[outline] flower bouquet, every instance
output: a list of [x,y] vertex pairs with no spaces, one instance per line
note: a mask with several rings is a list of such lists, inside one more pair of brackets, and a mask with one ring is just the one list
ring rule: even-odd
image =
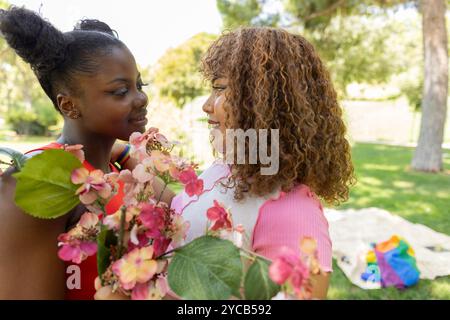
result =
[[[0,153],[7,154],[18,171],[14,175],[17,181],[15,203],[27,213],[37,218],[52,219],[63,215],[81,203],[86,209],[76,226],[58,237],[58,255],[60,259],[78,264],[93,255],[97,254],[98,279],[102,286],[110,286],[112,290],[132,299],[162,299],[170,290],[179,297],[187,299],[227,299],[232,296],[243,299],[271,299],[281,291],[286,297],[309,298],[311,293],[311,275],[319,272],[316,253],[316,245],[314,239],[303,239],[300,244],[300,254],[286,250],[279,258],[272,262],[245,249],[242,244],[245,233],[241,225],[233,226],[231,213],[215,200],[213,207],[198,214],[206,214],[210,222],[204,235],[187,244],[182,244],[190,224],[160,199],[167,185],[180,182],[189,196],[200,195],[203,191],[203,181],[197,177],[195,164],[173,155],[174,144],[170,142],[155,128],[151,128],[144,133],[134,133],[130,136],[131,154],[139,163],[133,170],[124,170],[105,174],[100,170],[89,171],[83,166],[84,156],[81,145],[65,146],[60,149],[47,150],[29,159],[12,149],[0,149]],[[123,204],[117,212],[107,215],[107,205],[121,189],[123,193]],[[157,194],[152,186],[155,178],[163,181],[164,188]]]

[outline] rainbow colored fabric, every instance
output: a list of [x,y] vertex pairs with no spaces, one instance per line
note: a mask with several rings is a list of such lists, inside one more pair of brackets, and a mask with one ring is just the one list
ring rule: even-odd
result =
[[394,235],[387,241],[376,244],[372,244],[373,249],[368,252],[366,257],[367,267],[365,271],[361,276],[362,280],[380,284],[383,287],[387,287],[394,286],[400,289],[409,287],[417,283],[419,279],[420,272],[417,267],[414,250],[411,247],[404,239],[396,235]]

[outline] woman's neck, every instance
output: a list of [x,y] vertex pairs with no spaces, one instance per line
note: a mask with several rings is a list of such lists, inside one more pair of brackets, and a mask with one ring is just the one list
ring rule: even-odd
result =
[[106,173],[110,171],[109,165],[112,147],[115,141],[115,139],[92,133],[81,130],[75,126],[67,125],[67,122],[64,126],[61,136],[57,140],[58,143],[72,145],[79,144],[83,145],[83,151],[84,151],[86,160],[94,167],[101,170]]

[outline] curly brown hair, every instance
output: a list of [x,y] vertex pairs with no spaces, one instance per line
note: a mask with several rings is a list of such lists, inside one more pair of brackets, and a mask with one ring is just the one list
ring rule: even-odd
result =
[[[355,182],[350,146],[345,137],[346,131],[336,93],[327,70],[312,45],[303,37],[278,28],[256,27],[248,27],[225,33],[210,46],[202,61],[201,70],[206,79],[211,81],[223,77],[228,78],[228,88],[226,94],[226,127],[233,129],[279,129],[279,172],[274,175],[260,175],[261,164],[233,164],[230,180],[235,188],[235,199],[242,200],[247,192],[251,195],[262,196],[269,194],[278,188],[287,193],[299,184],[306,184],[319,196],[329,204],[337,204],[348,199],[350,186]],[[246,156],[250,152],[246,143]]]

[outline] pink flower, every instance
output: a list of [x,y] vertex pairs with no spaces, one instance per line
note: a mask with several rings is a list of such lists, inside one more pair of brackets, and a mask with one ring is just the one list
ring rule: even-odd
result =
[[[146,233],[142,233],[136,232],[138,233],[134,236],[132,233],[130,236],[130,240],[128,242],[128,250],[130,251],[136,248],[141,248],[146,246],[149,244],[149,240],[145,234]],[[132,232],[133,233],[133,229]]]
[[133,178],[137,180],[140,183],[144,183],[148,182],[152,180],[154,176],[150,173],[148,171],[146,167],[143,163],[140,163],[134,168],[132,174],[133,174]]
[[77,225],[66,233],[60,234],[58,237],[58,246],[62,247],[58,250],[58,256],[65,261],[70,261],[79,264],[89,256],[95,254],[97,250],[96,237],[99,231],[98,221],[99,222],[98,216],[90,212],[86,212],[81,217]]
[[198,178],[193,168],[191,167],[189,167],[181,172],[178,177],[179,181],[184,184],[187,184],[198,179]]
[[190,197],[194,195],[198,195],[197,196],[201,194],[203,190],[203,180],[198,178],[193,168],[191,167],[179,173],[178,177],[179,181],[185,185],[185,191]]
[[120,171],[118,179],[125,183],[134,183],[135,181],[135,177],[134,179],[133,175],[131,171],[127,169]]
[[74,263],[79,264],[89,256],[94,255],[97,251],[97,242],[87,242],[73,241],[69,244],[62,244],[60,250],[59,248],[58,254],[59,258],[64,261],[70,261]]
[[63,147],[64,150],[72,154],[77,158],[78,158],[81,163],[83,163],[85,160],[85,155],[83,149],[82,151],[83,145],[80,144],[72,145],[65,144]]
[[279,257],[273,261],[269,268],[269,275],[272,280],[277,284],[282,285],[288,282],[293,288],[296,294],[300,294],[304,288],[308,287],[309,273],[309,268],[294,251],[288,248],[283,248],[283,249]]
[[158,150],[152,150],[151,153],[151,158],[155,169],[161,173],[163,173],[169,170],[170,165],[171,161],[170,156]]
[[232,228],[232,224],[231,215],[229,211],[225,209],[224,209],[223,205],[222,205],[215,200],[214,201],[214,206],[208,209],[207,211],[207,215],[208,219],[212,221],[213,225],[210,228],[210,230],[214,231],[222,229],[231,230]]
[[141,211],[139,218],[142,223],[148,230],[146,233],[147,237],[152,238],[160,236],[161,232],[165,228],[166,224],[165,216],[165,212],[163,208],[154,206],[153,204],[146,204],[142,206]]
[[75,193],[79,195],[80,201],[84,204],[90,204],[94,202],[97,198],[99,196],[105,199],[111,195],[112,187],[104,181],[104,173],[100,170],[94,170],[90,172],[85,168],[84,167],[73,170],[71,177],[71,181],[75,184],[82,184]]
[[[115,230],[115,231],[119,230],[120,227],[121,217],[122,212],[120,208],[119,210],[114,213],[114,214],[106,216],[103,220],[103,224],[106,225],[109,230]],[[133,217],[137,216],[140,212],[140,208],[133,206],[131,206],[126,209],[125,218],[125,229],[129,229],[129,223],[132,221]]]
[[138,160],[141,161],[147,157],[148,157],[146,149],[146,146],[150,137],[149,136],[148,132],[143,133],[143,134],[139,132],[135,132],[130,135],[129,141],[132,147],[131,153],[131,157],[132,156]]
[[172,147],[172,143],[170,143],[166,137],[160,133],[156,133],[154,137],[156,141],[160,143],[162,147],[167,149]]
[[117,191],[119,188],[119,181],[118,183],[119,177],[119,173],[115,172],[110,172],[112,173],[105,174],[104,177],[106,183],[110,185],[113,191],[113,192],[117,192]]
[[156,258],[157,257],[158,257],[165,253],[171,242],[171,239],[164,237],[166,236],[160,235],[158,236],[151,239],[153,239],[153,243],[152,244],[154,248]]
[[112,270],[119,278],[122,287],[126,290],[130,290],[134,288],[137,283],[143,284],[150,280],[156,273],[158,266],[157,261],[152,259],[153,257],[154,251],[152,246],[141,248],[135,248],[119,260],[112,265]]
[[181,244],[181,243],[185,238],[188,230],[190,226],[190,224],[188,221],[184,221],[183,217],[179,214],[173,214],[172,218],[171,229],[171,238],[174,246],[177,246]]
[[168,287],[167,282],[165,278],[160,277],[155,281],[151,281],[147,283],[143,284],[137,284],[132,292],[131,299],[134,300],[160,300],[166,295],[168,291]]
[[99,221],[99,219],[97,215],[90,212],[85,212],[81,217],[78,223],[81,227],[87,229],[87,230],[98,227],[97,226]]

